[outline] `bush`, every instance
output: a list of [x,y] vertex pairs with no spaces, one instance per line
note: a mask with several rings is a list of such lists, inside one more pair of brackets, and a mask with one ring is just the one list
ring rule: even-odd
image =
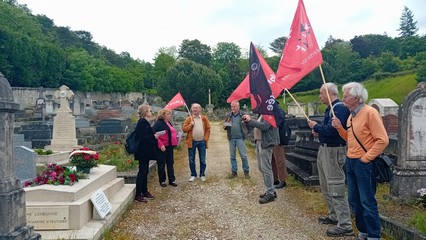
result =
[[49,155],[53,153],[53,151],[49,149],[50,150],[40,149],[35,149],[33,150],[37,153],[35,154],[42,155]]
[[125,151],[123,143],[120,142],[120,141],[116,141],[118,142],[108,144],[100,151],[100,155],[99,162],[101,164],[109,165],[113,165],[117,167],[117,171],[120,172],[125,172],[136,169],[138,165],[138,162],[134,160],[132,155],[128,155]]

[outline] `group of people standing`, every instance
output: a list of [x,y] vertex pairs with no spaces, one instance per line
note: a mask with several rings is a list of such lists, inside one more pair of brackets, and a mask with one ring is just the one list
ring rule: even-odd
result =
[[[358,230],[358,240],[365,240],[381,239],[381,228],[377,202],[375,198],[377,184],[374,160],[385,149],[389,142],[388,136],[379,112],[371,106],[365,104],[368,98],[368,93],[362,84],[354,82],[343,85],[343,97],[341,102],[339,98],[339,93],[337,85],[330,83],[324,83],[320,90],[320,101],[327,106],[322,124],[308,119],[308,124],[312,131],[313,135],[319,137],[320,146],[317,157],[318,172],[321,191],[328,207],[328,215],[318,218],[319,223],[337,226],[326,230],[327,236],[334,237],[350,236],[355,235],[352,226],[351,215],[355,215],[355,223]],[[347,182],[348,193],[346,196],[345,183]]]
[[136,191],[135,200],[139,202],[146,202],[155,198],[148,190],[147,185],[149,166],[149,160],[157,160],[158,179],[161,187],[167,187],[166,178],[166,166],[169,185],[176,187],[174,171],[174,159],[173,148],[178,145],[177,131],[170,122],[171,116],[171,111],[167,109],[160,110],[158,114],[157,119],[152,127],[151,126],[150,121],[152,117],[152,110],[150,106],[145,103],[138,108],[139,119],[135,128],[136,135],[139,140],[138,149],[134,156],[135,160],[139,160],[139,169],[136,181]]
[[[338,86],[333,83],[324,83],[320,90],[320,99],[327,107],[324,114],[324,120],[320,123],[308,119],[308,124],[314,136],[319,138],[320,145],[317,157],[318,172],[321,191],[328,208],[328,215],[318,218],[319,223],[324,224],[337,225],[326,231],[327,236],[334,237],[350,236],[354,235],[351,218],[352,213],[359,233],[358,239],[381,239],[381,227],[377,203],[375,196],[377,183],[373,160],[385,149],[389,141],[380,115],[377,110],[365,104],[368,98],[368,93],[361,83],[351,82],[343,86],[343,98],[340,102]],[[242,170],[246,179],[250,179],[250,169],[245,142],[247,138],[248,128],[252,128],[255,141],[257,166],[262,175],[265,191],[259,197],[259,204],[273,202],[277,197],[276,189],[285,187],[288,175],[283,145],[280,141],[279,128],[271,125],[260,115],[256,120],[240,109],[239,101],[231,101],[231,110],[226,116],[223,127],[227,132],[230,155],[230,178],[238,177],[237,149],[242,161]],[[170,122],[171,110],[161,109],[152,128],[149,122],[152,115],[151,106],[143,104],[138,108],[139,120],[136,126],[136,133],[140,140],[139,148],[134,158],[139,161],[139,170],[136,182],[136,201],[143,202],[154,198],[147,189],[147,179],[150,160],[157,160],[160,186],[166,187],[166,170],[169,185],[176,187],[173,164],[174,164],[173,149],[178,144],[177,131]],[[188,148],[189,167],[191,174],[189,181],[193,182],[199,177],[201,181],[206,181],[206,152],[210,135],[210,123],[207,116],[201,114],[202,107],[195,102],[191,107],[191,114],[186,118],[182,129],[186,136],[186,144]],[[197,173],[195,158],[197,150],[199,155],[199,173]],[[285,112],[280,108],[281,119],[285,122]],[[348,189],[347,194],[345,181]]]
[[[167,185],[177,187],[176,178],[174,174],[174,149],[178,144],[178,133],[171,123],[172,112],[168,109],[161,109],[158,113],[155,122],[152,127],[150,123],[152,116],[152,107],[146,104],[142,104],[138,109],[139,119],[135,128],[136,135],[139,140],[137,151],[134,155],[135,160],[139,161],[139,169],[136,181],[136,190],[135,201],[147,203],[146,202],[155,198],[148,190],[147,182],[150,160],[157,160],[158,179],[161,187],[167,187]],[[210,135],[210,123],[207,117],[201,114],[201,106],[195,102],[191,107],[192,114],[188,116],[183,126],[183,132],[187,133],[186,143],[188,147],[189,164],[191,172],[191,177],[188,181],[194,181],[197,177],[196,165],[195,160],[196,154],[196,150],[198,150],[200,162],[200,167],[199,176],[202,181],[206,180],[205,174],[206,164],[206,150],[208,147],[208,142]]]

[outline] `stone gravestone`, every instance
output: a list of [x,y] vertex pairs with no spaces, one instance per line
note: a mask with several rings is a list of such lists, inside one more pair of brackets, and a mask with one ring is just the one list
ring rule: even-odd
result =
[[46,105],[45,103],[45,99],[43,96],[43,91],[44,91],[42,87],[40,87],[39,90],[39,98],[36,100],[34,112],[36,118],[40,118],[43,121],[45,121],[45,116],[46,108],[45,110]]
[[32,145],[33,148],[43,148],[51,143],[52,132],[51,125],[47,122],[36,121],[30,123],[26,125],[22,125],[20,130],[18,132],[19,134],[23,134],[24,136],[25,141],[30,141]]
[[391,182],[391,196],[403,201],[413,199],[418,197],[417,189],[426,188],[426,101],[426,82],[421,82],[405,99],[401,105],[399,110],[398,141],[398,150],[397,163],[395,167],[394,178],[393,182]]
[[369,105],[376,109],[377,109],[381,116],[386,130],[389,136],[395,135],[397,134],[398,126],[398,106],[392,99],[386,98],[382,98],[380,99],[371,99],[368,104]]
[[298,106],[296,102],[289,102],[287,106],[288,110],[288,114],[297,117],[305,117],[306,109],[306,104],[300,102]]
[[72,114],[72,112],[69,106],[69,99],[73,97],[74,94],[67,86],[63,85],[54,94],[56,98],[60,98],[60,108],[56,111],[56,115],[54,118],[53,131],[53,135],[50,146],[46,146],[46,148],[56,151],[70,151],[76,148],[79,148],[78,143],[76,136],[75,118]]
[[14,156],[13,156],[15,167],[17,177],[21,180],[21,183],[34,178],[36,177],[36,153],[31,149],[24,146],[19,146],[21,147],[15,147],[14,150]]
[[13,162],[13,151],[12,140],[13,132],[14,114],[19,108],[19,104],[14,102],[12,90],[7,79],[0,72],[0,204],[0,239],[11,239],[15,240],[22,239],[28,239],[35,240],[41,239],[41,235],[34,232],[33,226],[27,225],[26,216],[26,212],[25,191],[21,188],[21,183],[17,177],[15,171],[15,165]]

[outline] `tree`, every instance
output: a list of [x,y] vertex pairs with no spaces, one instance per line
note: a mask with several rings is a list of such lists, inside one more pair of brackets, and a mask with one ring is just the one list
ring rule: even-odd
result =
[[182,58],[187,59],[206,66],[210,67],[212,59],[211,50],[210,46],[201,43],[199,40],[195,39],[196,40],[191,40],[185,39],[180,46],[179,52],[179,56]]
[[269,50],[270,48],[273,52],[277,54],[277,56],[281,56],[284,48],[284,46],[287,40],[287,37],[280,37],[274,40],[274,41],[270,43],[270,45]]
[[241,58],[241,49],[237,44],[233,43],[223,42],[219,42],[213,50],[213,65],[216,71],[218,71],[222,68],[228,65],[229,63],[236,62]]
[[379,65],[382,71],[385,72],[396,72],[400,70],[400,59],[396,57],[395,56],[393,53],[389,52],[382,52],[379,59]]
[[166,73],[169,68],[174,65],[176,61],[173,57],[166,53],[159,53],[154,59],[154,65],[152,77],[152,83],[151,88],[153,88],[158,85],[159,82],[165,81],[165,79]]
[[195,102],[199,103],[201,106],[205,106],[208,102],[208,93],[210,88],[212,104],[217,105],[218,100],[223,88],[220,76],[212,70],[201,64],[188,60],[181,60],[167,70],[165,81],[160,83],[157,89],[159,89],[158,93],[162,99],[169,100],[178,92],[180,92],[188,105]]
[[417,26],[417,21],[414,21],[414,15],[411,10],[408,9],[408,7],[404,6],[404,9],[400,18],[400,28],[396,30],[400,31],[399,35],[402,37],[415,36],[417,35],[417,31],[419,30]]
[[179,56],[178,54],[179,54],[176,48],[176,46],[173,46],[169,47],[163,47],[159,48],[158,52],[156,53],[154,57],[154,62],[160,54],[166,54],[170,56],[174,59],[177,60]]
[[360,36],[356,36],[352,39],[350,41],[353,51],[358,52],[361,58],[366,58],[370,56],[374,56],[375,57],[379,56],[381,52],[386,51],[394,52],[395,56],[399,54],[399,46],[400,46],[399,42],[386,35],[374,34],[367,34]]

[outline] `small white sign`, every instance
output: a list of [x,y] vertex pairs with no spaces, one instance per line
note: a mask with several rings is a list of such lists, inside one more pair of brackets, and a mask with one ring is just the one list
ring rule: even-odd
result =
[[103,191],[99,190],[98,191],[94,193],[91,197],[91,200],[93,204],[95,209],[101,219],[105,218],[106,215],[111,211],[112,207],[106,196]]

